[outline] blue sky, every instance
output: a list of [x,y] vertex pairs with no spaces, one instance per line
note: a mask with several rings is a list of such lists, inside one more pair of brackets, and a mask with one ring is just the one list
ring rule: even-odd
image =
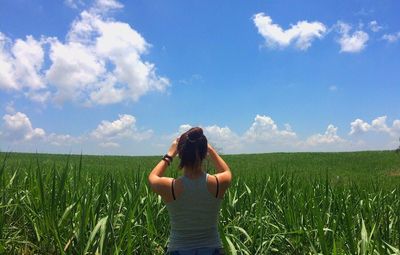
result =
[[283,151],[336,151],[390,149],[397,147],[400,134],[400,76],[400,25],[396,11],[400,8],[398,1],[240,1],[132,1],[96,0],[36,1],[1,1],[0,18],[0,150],[74,153],[146,155],[163,153],[172,139],[191,126],[202,126],[210,141],[226,153],[241,153]]

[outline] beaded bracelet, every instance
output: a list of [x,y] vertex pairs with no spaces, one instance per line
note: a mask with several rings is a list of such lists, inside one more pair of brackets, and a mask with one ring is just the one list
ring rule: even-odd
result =
[[167,162],[169,167],[169,165],[170,165],[173,160],[173,158],[167,154],[165,154],[162,159],[163,160]]

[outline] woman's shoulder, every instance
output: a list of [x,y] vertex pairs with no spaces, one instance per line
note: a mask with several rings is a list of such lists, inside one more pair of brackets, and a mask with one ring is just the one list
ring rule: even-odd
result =
[[225,181],[221,181],[220,175],[219,177],[218,174],[212,175],[208,174],[207,177],[207,188],[210,193],[215,196],[222,199],[225,193],[229,186]]

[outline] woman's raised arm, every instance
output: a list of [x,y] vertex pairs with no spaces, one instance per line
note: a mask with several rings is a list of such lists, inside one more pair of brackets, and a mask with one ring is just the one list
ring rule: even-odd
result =
[[232,174],[229,167],[223,159],[218,154],[214,148],[209,144],[208,145],[208,151],[209,155],[213,162],[217,170],[217,174],[216,175],[220,183],[224,185],[225,186],[229,186],[230,183],[232,178]]
[[[155,192],[161,195],[167,187],[167,190],[171,185],[172,178],[164,177],[164,173],[168,166],[170,162],[166,159],[162,159],[153,169],[150,173],[148,177],[148,179],[151,189]],[[177,155],[177,149],[178,139],[176,139],[171,145],[168,151],[167,155],[172,159]]]

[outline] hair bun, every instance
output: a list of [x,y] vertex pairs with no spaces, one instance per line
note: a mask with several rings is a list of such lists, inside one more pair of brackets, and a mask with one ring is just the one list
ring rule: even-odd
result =
[[206,137],[203,132],[203,129],[199,127],[193,127],[187,131],[182,134],[179,139],[177,147],[179,157],[181,160],[179,164],[179,168],[182,169],[186,167],[192,169],[196,168],[201,167],[201,163],[205,158],[207,154],[207,146],[208,142]]
[[202,128],[198,127],[196,127],[191,129],[190,129],[187,134],[188,135],[188,139],[192,141],[195,141],[203,137],[204,136]]

